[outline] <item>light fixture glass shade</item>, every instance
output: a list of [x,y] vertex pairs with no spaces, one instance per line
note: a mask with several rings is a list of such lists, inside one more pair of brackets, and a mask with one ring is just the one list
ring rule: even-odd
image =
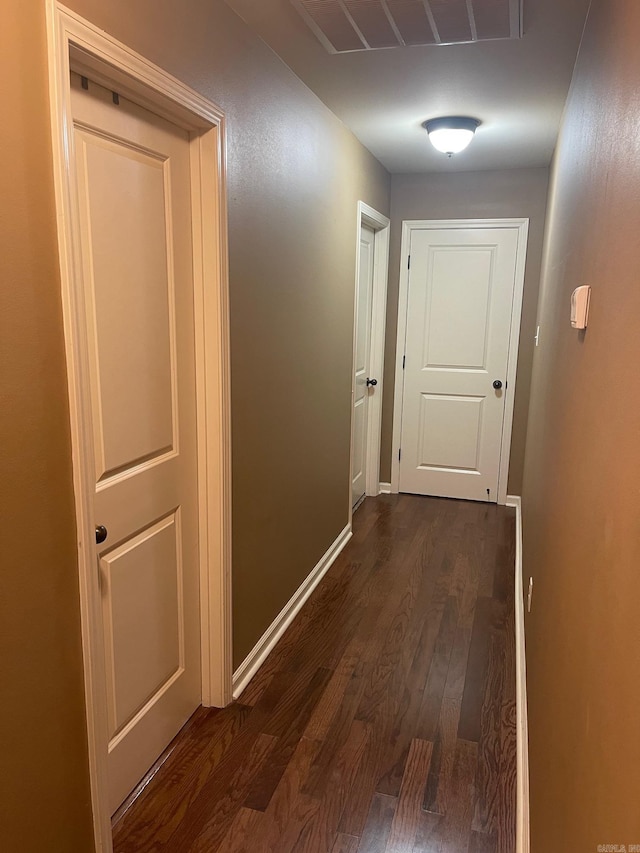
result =
[[480,123],[477,119],[463,117],[447,117],[434,119],[424,122],[423,126],[426,130],[432,144],[437,150],[450,155],[459,153],[468,147],[472,140],[476,130]]

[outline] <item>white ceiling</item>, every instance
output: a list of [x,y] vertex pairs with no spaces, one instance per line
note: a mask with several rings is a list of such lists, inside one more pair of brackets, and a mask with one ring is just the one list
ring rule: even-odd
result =
[[[477,170],[545,166],[550,163],[590,0],[524,0],[524,38],[451,45],[433,45],[329,54],[317,39],[288,0],[225,0],[354,133],[390,171],[394,173]],[[451,159],[432,150],[421,122],[440,115],[468,115],[483,121],[469,150]]]

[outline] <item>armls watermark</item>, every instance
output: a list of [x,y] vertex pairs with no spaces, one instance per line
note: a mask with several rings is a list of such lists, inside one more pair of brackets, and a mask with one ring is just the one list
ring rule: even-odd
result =
[[602,844],[597,846],[597,853],[640,853],[640,844],[631,844],[627,845],[623,844]]

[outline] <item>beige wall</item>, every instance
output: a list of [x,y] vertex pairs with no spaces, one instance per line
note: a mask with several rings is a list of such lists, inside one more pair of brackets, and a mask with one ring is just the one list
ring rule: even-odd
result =
[[44,4],[33,0],[13,0],[3,5],[3,39],[0,61],[2,120],[0,124],[0,363],[1,367],[0,470],[0,694],[0,848],[8,853],[81,853],[92,850],[83,693],[69,429],[54,220],[53,192],[47,115]]
[[523,305],[509,483],[509,493],[521,494],[535,323],[538,296],[548,181],[548,169],[513,170],[414,175],[392,175],[392,217],[389,288],[386,337],[382,443],[381,448],[381,481],[390,482],[391,468],[393,411],[398,296],[402,221],[414,219],[530,218],[530,229]]
[[[389,176],[379,163],[224,4],[207,0],[141,0],[133,4],[118,0],[72,0],[70,6],[216,101],[225,109],[229,125],[229,202],[231,263],[234,562],[234,658],[240,662],[348,521],[351,364],[357,199],[389,213]],[[0,848],[23,853],[89,853],[91,840],[68,418],[49,139],[43,0],[10,0],[3,11],[2,87],[2,306],[3,419],[0,445],[2,513],[2,726],[7,745],[3,748]]]
[[[640,149],[637,136],[640,123],[640,6],[636,0],[594,0],[576,71],[555,164],[540,309],[542,333],[534,364],[524,484],[524,571],[535,578],[532,614],[527,618],[527,652],[531,778],[532,853],[566,850],[595,851],[598,845],[640,845],[640,383],[637,370],[640,363]],[[570,293],[585,282],[593,287],[589,328],[583,335],[570,328]]]

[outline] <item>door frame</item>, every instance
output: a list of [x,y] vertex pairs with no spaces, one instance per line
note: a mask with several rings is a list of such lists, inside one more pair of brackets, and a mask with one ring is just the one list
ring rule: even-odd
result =
[[370,228],[375,232],[373,272],[372,313],[370,343],[370,373],[379,379],[376,393],[370,397],[368,411],[366,467],[365,474],[366,496],[377,496],[380,492],[379,480],[383,390],[384,356],[390,236],[390,219],[360,200],[357,207],[353,345],[352,360],[351,427],[349,491],[349,520],[351,524],[353,513],[351,488],[353,475],[354,423],[353,411],[355,396],[355,376],[358,290],[360,271],[360,237],[362,224]]
[[111,823],[107,792],[107,740],[105,673],[100,627],[100,592],[95,564],[93,519],[91,510],[93,441],[88,376],[86,331],[82,329],[81,263],[79,253],[80,220],[77,199],[69,70],[90,77],[189,131],[194,275],[194,297],[197,419],[199,562],[203,705],[224,706],[232,701],[231,609],[231,457],[229,321],[225,125],[224,113],[213,103],[56,1],[47,0],[47,28],[50,108],[62,302],[70,413],[74,494],[77,529],[79,585],[91,793],[96,849],[104,853],[112,851]]
[[517,229],[518,237],[515,278],[510,327],[510,335],[502,434],[498,486],[498,504],[506,505],[516,385],[518,354],[528,240],[529,218],[510,218],[506,219],[434,220],[403,220],[402,231],[395,375],[391,478],[391,494],[399,493],[400,465],[399,452],[401,444],[402,426],[402,412],[404,393],[404,371],[403,362],[406,346],[409,275],[409,258],[412,233],[419,230],[449,230],[481,228],[506,229]]

